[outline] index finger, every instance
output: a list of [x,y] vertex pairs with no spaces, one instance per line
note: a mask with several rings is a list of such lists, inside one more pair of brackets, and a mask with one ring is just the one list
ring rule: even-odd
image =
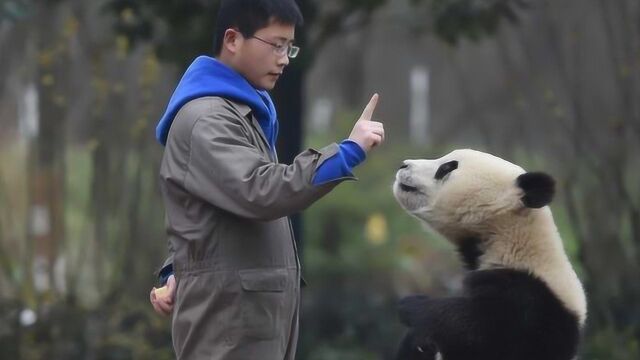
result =
[[373,113],[377,105],[378,100],[379,96],[376,92],[372,97],[367,105],[364,110],[360,118],[363,119],[370,120]]

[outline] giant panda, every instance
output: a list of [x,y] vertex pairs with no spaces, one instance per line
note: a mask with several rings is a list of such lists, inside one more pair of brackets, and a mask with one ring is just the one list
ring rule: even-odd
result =
[[569,360],[575,358],[581,332],[586,320],[586,298],[582,285],[568,259],[548,205],[554,196],[554,181],[549,175],[539,172],[527,172],[520,167],[493,155],[463,148],[434,160],[405,160],[397,172],[393,188],[394,196],[405,211],[442,235],[456,247],[468,270],[464,279],[462,292],[456,296],[437,298],[424,295],[407,296],[399,301],[400,320],[410,328],[401,343],[397,355],[397,360]]

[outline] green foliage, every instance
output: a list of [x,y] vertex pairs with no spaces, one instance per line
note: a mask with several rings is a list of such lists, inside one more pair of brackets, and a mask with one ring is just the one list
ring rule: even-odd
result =
[[26,172],[27,148],[23,145],[10,146],[4,145],[0,153],[0,283],[0,287],[4,284],[9,285],[5,288],[7,293],[12,294],[20,291],[21,284],[25,283],[24,278],[25,274],[19,262],[25,251],[25,242],[20,240],[26,238],[27,211],[26,207],[27,197],[27,176]]
[[47,306],[46,310],[37,313],[37,322],[30,326],[21,326],[18,321],[19,313],[23,308],[20,303],[0,301],[0,358],[23,359],[77,359],[96,358],[102,360],[147,359],[152,360],[174,359],[174,355],[172,350],[168,319],[159,317],[146,303],[124,296],[93,309],[87,310],[73,301],[58,301]]
[[137,299],[125,298],[116,301],[112,304],[107,304],[107,308],[103,315],[109,314],[103,324],[106,335],[98,345],[99,359],[104,360],[129,359],[152,359],[157,360],[174,358],[171,343],[169,319],[160,317],[152,311],[151,307],[145,302],[141,302]]
[[[455,45],[462,38],[467,38],[473,40],[478,40],[486,36],[491,36],[498,28],[503,18],[513,23],[518,23],[518,17],[517,10],[527,8],[528,4],[528,0],[483,0],[479,1],[461,0],[430,0],[434,25],[434,30],[437,35],[448,43]],[[413,4],[419,4],[426,0],[412,0]]]
[[[114,29],[116,33],[126,36],[131,42],[150,41],[155,45],[159,57],[167,61],[182,65],[188,64],[196,56],[206,54],[213,55],[213,47],[215,23],[220,0],[173,0],[167,1],[145,0],[108,0],[105,11],[114,15]],[[361,24],[364,24],[374,10],[386,3],[387,0],[342,0],[337,2],[331,11],[323,12],[323,2],[308,0],[298,0],[297,2],[305,18],[304,28],[299,29],[296,37],[298,45],[303,47],[301,55],[292,66],[310,67],[315,53],[325,40],[342,30],[345,19],[356,13],[365,15]],[[315,29],[320,35],[308,44],[306,33],[308,29]]]
[[157,1],[153,0],[109,0],[104,10],[115,15],[114,30],[119,34],[124,35],[134,43],[141,41],[151,41],[156,47],[158,55],[163,59],[178,64],[187,64],[198,55],[213,53],[213,40],[215,19],[219,1],[182,0]]
[[634,330],[630,329],[623,331],[619,331],[612,328],[605,328],[595,332],[589,336],[586,340],[584,352],[582,358],[590,360],[628,360],[640,358],[640,341],[638,335],[634,334]]

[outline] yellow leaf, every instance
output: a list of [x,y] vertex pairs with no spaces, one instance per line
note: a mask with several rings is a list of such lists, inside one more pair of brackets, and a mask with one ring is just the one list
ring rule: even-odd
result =
[[116,48],[117,56],[120,60],[121,59],[125,58],[129,50],[130,45],[130,41],[129,40],[126,36],[121,35],[116,37]]
[[379,245],[386,242],[388,234],[387,222],[385,216],[379,213],[373,213],[369,218],[366,224],[365,232],[367,240],[372,244]]

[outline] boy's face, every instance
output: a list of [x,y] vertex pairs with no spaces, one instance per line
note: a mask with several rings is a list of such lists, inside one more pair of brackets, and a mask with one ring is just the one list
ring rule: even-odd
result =
[[258,30],[253,37],[244,38],[240,35],[240,39],[235,56],[234,67],[240,73],[255,87],[260,89],[269,90],[273,89],[277,81],[282,74],[285,68],[289,63],[289,59],[286,53],[282,55],[276,54],[276,49],[267,42],[281,46],[286,46],[292,43],[294,39],[295,29],[294,25],[287,25],[273,21],[266,27]]

